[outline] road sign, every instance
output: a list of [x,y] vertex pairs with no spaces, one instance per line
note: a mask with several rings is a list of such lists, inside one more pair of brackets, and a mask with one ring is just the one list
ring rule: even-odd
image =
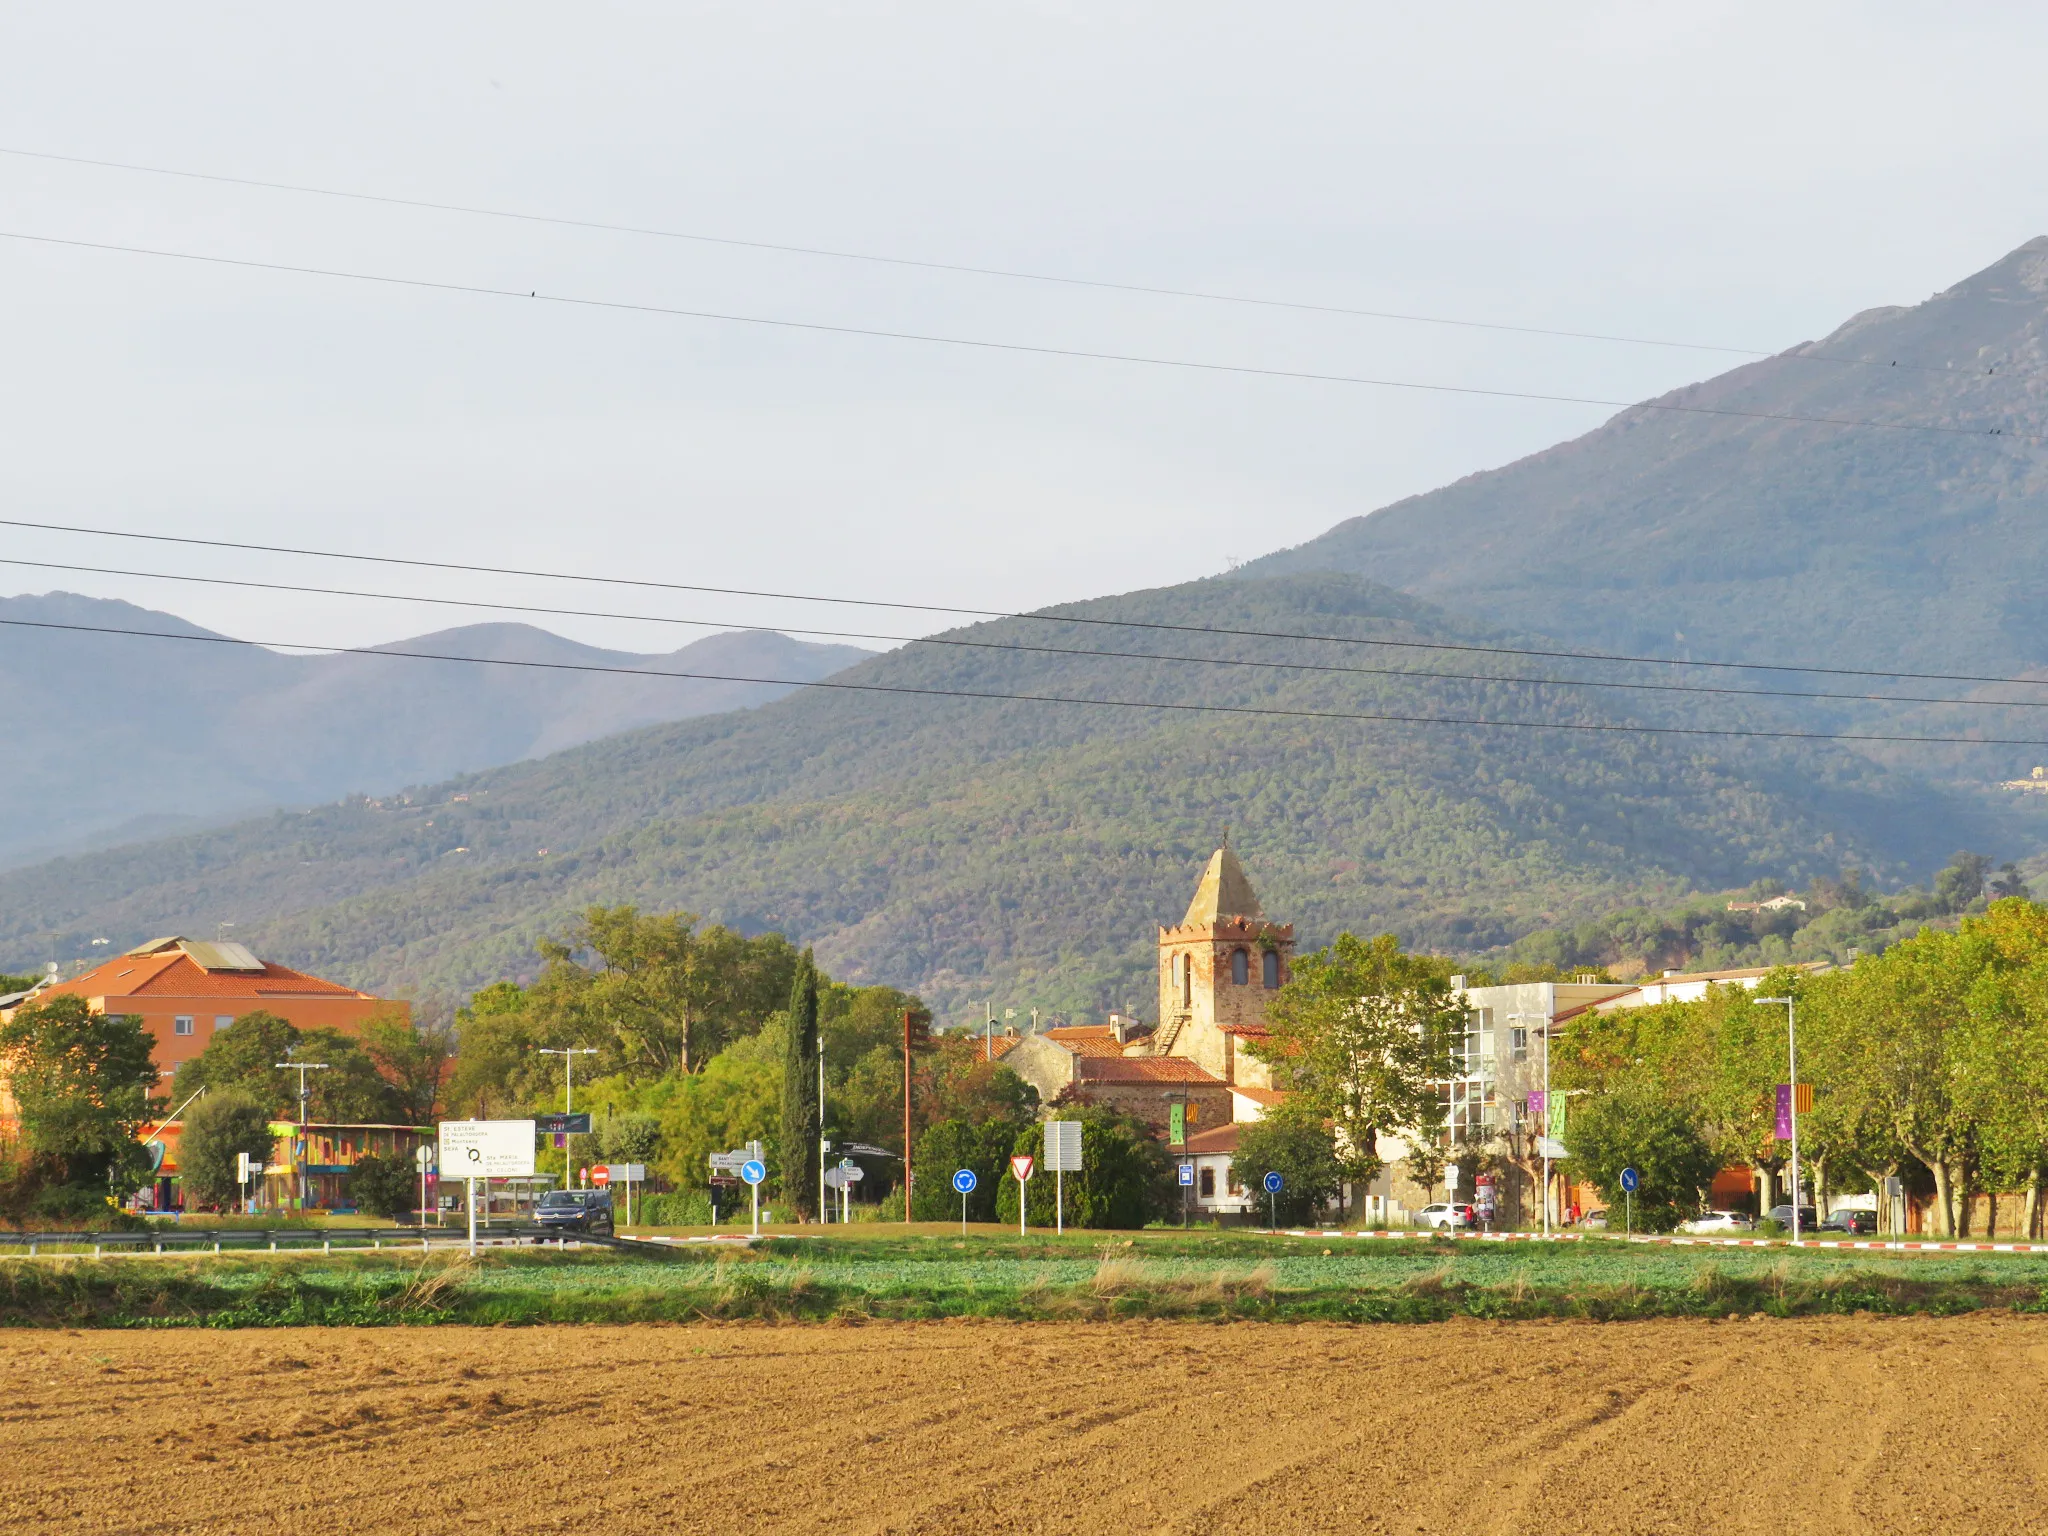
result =
[[1183,1162],[1178,1165],[1178,1185],[1183,1186],[1193,1186],[1195,1169],[1193,1163]]
[[1632,1167],[1625,1167],[1620,1173],[1620,1183],[1625,1192],[1632,1194],[1639,1188],[1640,1179],[1637,1170]]
[[756,1159],[750,1159],[743,1163],[740,1169],[741,1178],[750,1185],[757,1186],[765,1181],[767,1171],[764,1164]]
[[715,1171],[727,1173],[738,1173],[748,1161],[749,1155],[745,1150],[709,1154],[709,1166]]
[[1264,1175],[1263,1188],[1270,1194],[1279,1192],[1283,1187],[1284,1182],[1281,1174],[1276,1171],[1269,1171]]
[[611,1181],[620,1183],[631,1182],[644,1182],[646,1178],[646,1165],[637,1163],[606,1164]]
[[423,1170],[430,1169],[434,1161],[434,1149],[422,1143],[415,1151],[415,1162]]
[[1569,1156],[1568,1150],[1562,1141],[1552,1136],[1538,1139],[1537,1150],[1539,1156],[1554,1160],[1564,1159]]
[[824,1175],[824,1180],[827,1186],[834,1189],[844,1188],[860,1181],[864,1178],[864,1171],[856,1166],[849,1167],[842,1165],[827,1170]]
[[590,1134],[592,1129],[592,1115],[587,1113],[545,1114],[535,1115],[536,1130],[542,1133],[561,1135],[570,1134]]
[[851,1157],[842,1157],[837,1166],[842,1170],[858,1170],[858,1165]]
[[1010,1157],[1010,1166],[1013,1176],[1021,1183],[1029,1181],[1032,1177],[1035,1169],[1035,1159],[1029,1154],[1018,1154]]
[[1044,1128],[1045,1165],[1051,1172],[1082,1171],[1083,1126],[1077,1121],[1049,1121]]
[[533,1176],[536,1128],[533,1119],[442,1122],[438,1128],[438,1163],[444,1177],[468,1179]]
[[1447,1191],[1454,1191],[1459,1187],[1461,1179],[1461,1168],[1456,1163],[1446,1165],[1444,1172],[1444,1182]]
[[611,1181],[611,1174],[608,1165],[594,1165],[590,1171],[590,1180],[593,1185],[602,1188],[608,1186]]
[[977,1175],[970,1169],[959,1169],[952,1177],[952,1187],[958,1193],[965,1195],[972,1193],[977,1186]]

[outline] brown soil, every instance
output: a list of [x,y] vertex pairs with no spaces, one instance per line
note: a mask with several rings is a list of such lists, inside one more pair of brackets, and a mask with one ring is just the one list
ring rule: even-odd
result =
[[4,1334],[0,1342],[0,1532],[461,1532],[1192,1532],[1559,1533],[2040,1532],[2048,1523],[2048,1322],[1982,1316],[1956,1320],[1394,1326],[922,1324],[816,1328],[682,1327]]

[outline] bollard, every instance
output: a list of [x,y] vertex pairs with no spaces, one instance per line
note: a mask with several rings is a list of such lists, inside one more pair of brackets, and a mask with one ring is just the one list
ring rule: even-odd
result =
[[38,1252],[38,1244],[31,1242],[29,1246],[29,1252],[31,1257],[36,1256]]
[[102,1257],[102,1245],[96,1242],[94,1245],[94,1257],[97,1259]]
[[274,1237],[269,1242],[268,1246],[270,1251],[275,1252],[277,1249],[277,1243]]
[[323,1238],[323,1253],[331,1253],[331,1239]]
[[381,1250],[381,1239],[373,1239],[373,1250]]
[[221,1253],[222,1246],[220,1241],[216,1239],[213,1244],[213,1251],[217,1254]]

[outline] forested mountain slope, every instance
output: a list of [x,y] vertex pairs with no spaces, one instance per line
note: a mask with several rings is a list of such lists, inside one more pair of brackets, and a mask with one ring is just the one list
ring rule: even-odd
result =
[[[1468,658],[1349,644],[1100,627],[1096,617],[1380,639],[1468,638],[1473,632],[1427,604],[1350,576],[1204,581],[1070,606],[1060,621],[1006,620],[955,633],[978,646],[919,645],[865,662],[832,680],[906,692],[810,688],[758,709],[642,730],[379,803],[359,799],[189,837],[0,874],[0,959],[22,967],[161,932],[205,932],[223,918],[264,953],[370,986],[460,989],[533,970],[532,941],[594,900],[679,908],[812,943],[835,976],[914,987],[956,1016],[985,998],[1032,1007],[1148,1006],[1155,924],[1177,918],[1203,860],[1228,828],[1268,906],[1315,945],[1341,928],[1392,929],[1419,943],[1470,951],[1622,903],[1774,877],[1800,881],[1853,862],[1887,877],[1930,870],[1959,845],[2000,853],[2033,837],[2034,804],[1951,791],[1827,744],[1420,724],[1411,717],[1824,728],[1830,717],[1808,704],[1571,690],[1298,667],[1481,670]],[[1231,714],[925,695],[923,689],[1226,707]],[[1156,659],[1160,653],[1289,663],[1269,670]]]
[[[755,705],[789,691],[784,687],[404,660],[367,655],[294,656],[252,646],[204,643],[209,632],[176,617],[118,602],[56,593],[1,599],[0,715],[10,722],[6,772],[0,775],[0,863],[22,861],[35,851],[146,828],[402,786],[534,757],[632,727]],[[637,655],[584,646],[525,624],[467,626],[394,643],[391,649],[590,666],[701,671],[810,681],[870,654],[850,646],[808,644],[774,633],[715,634],[667,655]],[[196,637],[172,641],[30,626],[39,624],[152,631]]]
[[1570,635],[1578,644],[1643,653],[2005,674],[2048,663],[2048,237],[2039,238],[1923,304],[1860,313],[1831,335],[1663,397],[1666,402],[1729,412],[1880,422],[1871,428],[1629,408],[1586,436],[1343,523],[1316,539],[1245,566],[1251,576],[1325,569],[1358,573],[1509,627]]

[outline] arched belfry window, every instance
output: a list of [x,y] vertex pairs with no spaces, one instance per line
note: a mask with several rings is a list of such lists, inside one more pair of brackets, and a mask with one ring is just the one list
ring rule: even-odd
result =
[[1279,952],[1269,949],[1264,952],[1262,959],[1262,980],[1264,988],[1268,990],[1277,990],[1281,984],[1281,969]]
[[1192,955],[1183,955],[1177,958],[1180,969],[1180,1000],[1182,1008],[1190,1008],[1192,1000]]
[[1247,951],[1241,948],[1232,951],[1230,966],[1232,984],[1241,986],[1247,984],[1249,976],[1249,960]]

